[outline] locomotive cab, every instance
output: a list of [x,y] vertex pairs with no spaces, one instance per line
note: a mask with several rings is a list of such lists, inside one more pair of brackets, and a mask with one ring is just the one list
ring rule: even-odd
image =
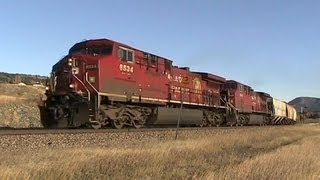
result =
[[[40,105],[41,119],[43,126],[48,128],[71,127],[78,126],[86,124],[90,124],[90,110],[95,109],[94,105],[97,100],[97,94],[99,87],[99,65],[101,59],[106,60],[113,54],[113,43],[104,41],[101,43],[89,43],[83,42],[75,44],[68,52],[70,53],[53,66],[46,91],[47,99]],[[96,114],[92,113],[94,117]]]

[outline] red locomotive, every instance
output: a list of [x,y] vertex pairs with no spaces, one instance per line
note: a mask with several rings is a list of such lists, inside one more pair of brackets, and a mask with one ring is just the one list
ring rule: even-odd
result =
[[191,72],[189,68],[173,66],[171,60],[146,52],[137,49],[121,43],[106,39],[84,41],[76,44],[69,50],[69,54],[53,66],[46,93],[47,97],[40,106],[42,125],[48,128],[90,126],[94,128],[99,128],[109,125],[115,128],[121,128],[125,126],[131,126],[137,128],[144,126],[151,126],[172,125],[176,124],[179,115],[178,110],[183,103],[181,125],[188,126],[218,126],[224,124],[234,125],[255,124],[290,123],[296,120],[287,116],[293,110],[286,104],[286,114],[280,114],[280,119],[277,113],[277,109],[271,96],[265,93],[253,91],[251,87],[209,73],[201,72]]

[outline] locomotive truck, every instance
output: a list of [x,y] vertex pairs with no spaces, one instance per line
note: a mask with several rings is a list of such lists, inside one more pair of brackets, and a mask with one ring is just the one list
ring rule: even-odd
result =
[[177,124],[179,108],[182,104],[180,125],[185,126],[201,126],[240,125],[293,124],[296,120],[296,111],[286,103],[273,98],[269,94],[262,92],[256,92],[250,87],[234,80],[228,80],[219,76],[205,72],[193,72],[187,67],[173,66],[172,60],[108,39],[94,39],[77,43],[70,48],[69,53],[53,66],[45,93],[46,97],[39,106],[41,115],[41,122],[45,128],[56,128],[89,126],[96,129],[107,126],[119,129],[126,125],[136,128],[154,126],[168,126]]

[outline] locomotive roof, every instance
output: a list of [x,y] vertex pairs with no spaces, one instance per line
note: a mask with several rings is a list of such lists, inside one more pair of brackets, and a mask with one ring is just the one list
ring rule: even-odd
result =
[[222,77],[212,74],[204,72],[191,72],[194,73],[198,74],[202,76],[202,78],[215,81],[222,83],[225,83],[226,81],[226,79]]
[[[70,53],[70,52],[76,49],[83,48],[88,46],[97,45],[109,45],[114,43],[121,44],[114,41],[107,39],[89,39],[91,40],[87,40],[80,42],[79,42],[73,45],[69,50],[69,55]],[[133,48],[126,45],[123,45],[129,48]]]
[[230,83],[234,83],[239,84],[250,87],[250,86],[244,84],[234,80],[228,80],[225,82]]
[[155,54],[140,50],[131,46],[112,40],[108,39],[103,38],[105,39],[93,39],[87,40],[80,42],[79,42],[75,44],[70,48],[69,53],[75,49],[82,48],[87,47],[85,46],[100,45],[117,44],[119,46],[120,46],[131,49],[133,50],[142,52],[154,55],[156,56],[172,62],[172,61],[166,58],[156,55]]
[[250,86],[239,82],[234,80],[228,80],[225,82],[229,83],[233,83],[240,84],[246,87],[250,88],[250,90],[253,90]]
[[256,91],[256,93],[261,94],[265,96],[271,97],[270,94],[264,92]]

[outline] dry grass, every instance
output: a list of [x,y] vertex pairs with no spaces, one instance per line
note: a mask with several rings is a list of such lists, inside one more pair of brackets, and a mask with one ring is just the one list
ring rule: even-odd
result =
[[21,86],[14,84],[0,84],[0,127],[5,126],[16,127],[16,128],[40,126],[39,111],[37,105],[40,99],[40,95],[44,93],[44,87],[25,86]]
[[29,103],[36,104],[37,102],[37,100],[35,99],[31,99],[24,97],[18,97],[6,95],[0,95],[0,105],[13,104],[18,104]]
[[219,171],[207,173],[206,179],[291,179],[320,179],[320,158],[318,145],[320,144],[320,135],[312,137],[306,138],[293,145],[282,147],[272,152],[260,155],[251,159],[247,159],[239,164],[231,164],[223,168]]
[[0,104],[5,104],[15,102],[17,101],[17,97],[10,96],[6,95],[0,95]]
[[39,99],[40,99],[40,95],[44,93],[44,89],[43,87],[27,86],[22,86],[14,84],[0,84],[0,105],[12,103],[16,103],[18,104],[25,103],[27,102],[36,104]]
[[320,159],[318,146],[320,142],[320,126],[303,125],[305,126],[292,126],[269,128],[263,128],[259,130],[236,130],[229,133],[212,133],[208,132],[206,137],[195,131],[182,133],[179,141],[165,140],[157,140],[150,142],[138,141],[129,146],[125,141],[121,141],[111,147],[91,146],[80,148],[54,148],[36,152],[25,151],[9,152],[0,154],[0,179],[187,179],[310,179],[320,179]]

